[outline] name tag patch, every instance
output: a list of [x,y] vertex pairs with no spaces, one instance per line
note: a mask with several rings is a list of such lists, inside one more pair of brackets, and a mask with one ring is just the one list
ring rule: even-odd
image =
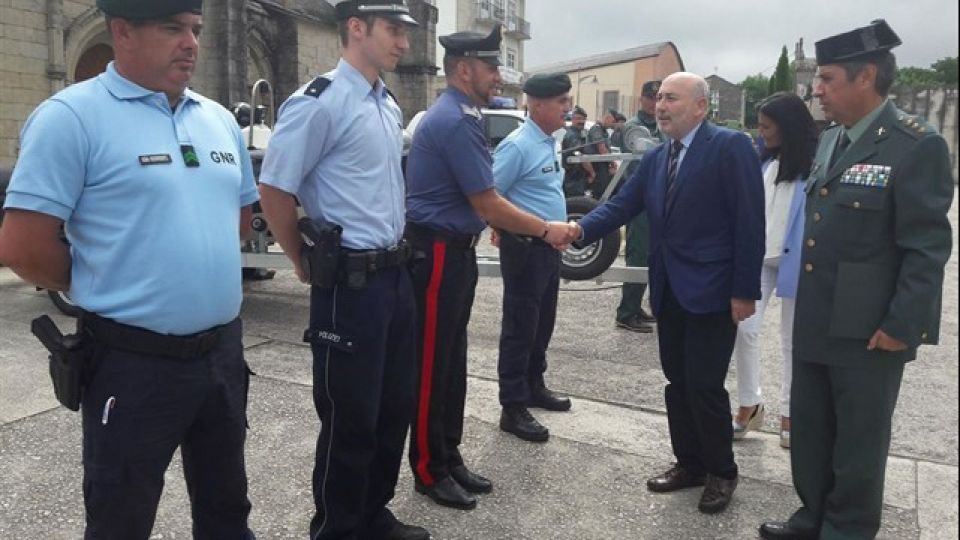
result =
[[168,154],[154,154],[152,155],[142,155],[138,158],[141,165],[144,166],[168,164],[172,163],[172,157]]
[[891,166],[868,164],[856,164],[845,171],[841,179],[842,184],[879,188],[887,188],[892,170]]

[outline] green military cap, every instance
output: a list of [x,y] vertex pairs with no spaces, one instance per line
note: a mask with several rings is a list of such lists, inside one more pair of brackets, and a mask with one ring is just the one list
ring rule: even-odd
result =
[[641,95],[647,97],[655,98],[659,92],[662,82],[658,80],[654,80],[652,81],[648,81],[643,84],[641,91]]
[[339,0],[335,4],[337,19],[343,21],[353,17],[361,17],[372,15],[389,19],[411,26],[419,26],[418,22],[410,15],[410,11],[404,0]]
[[202,0],[97,0],[96,5],[104,13],[109,16],[132,20],[140,20],[155,19],[185,13],[202,14]]
[[550,98],[560,96],[570,91],[572,85],[570,77],[564,73],[554,73],[550,74],[542,74],[534,75],[527,80],[523,88],[524,93],[532,97],[539,98]]
[[888,51],[902,44],[900,39],[884,19],[879,19],[874,21],[868,26],[826,38],[815,43],[817,64],[825,65],[868,60]]
[[445,36],[439,37],[440,44],[444,47],[446,55],[457,57],[471,57],[480,59],[494,66],[502,66],[500,52],[502,40],[502,25],[497,23],[489,35],[473,32],[460,32]]

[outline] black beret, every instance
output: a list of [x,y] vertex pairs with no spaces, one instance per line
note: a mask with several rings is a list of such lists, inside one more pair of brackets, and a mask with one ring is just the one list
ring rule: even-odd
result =
[[368,15],[374,15],[394,20],[412,26],[419,26],[418,22],[412,17],[404,0],[342,0],[335,5],[338,20],[346,20],[352,17],[362,17]]
[[585,117],[589,117],[587,113],[583,108],[579,106],[575,106],[572,113],[574,115],[580,115]]
[[527,80],[523,88],[524,93],[532,97],[539,98],[550,98],[559,96],[569,92],[572,87],[571,79],[566,73],[554,73],[552,74],[546,74],[534,75]]
[[503,28],[498,22],[488,36],[474,32],[460,32],[445,36],[439,37],[440,44],[444,47],[446,55],[457,57],[471,57],[480,59],[495,66],[502,65],[500,56]]
[[97,0],[96,5],[104,14],[114,17],[131,20],[141,20],[154,19],[176,15],[182,13],[202,14],[202,6],[203,0]]
[[654,80],[652,81],[648,81],[642,85],[641,96],[652,97],[656,97],[659,92],[662,82],[658,80]]
[[903,43],[883,18],[874,21],[868,26],[823,39],[815,43],[817,64],[825,65],[873,59]]

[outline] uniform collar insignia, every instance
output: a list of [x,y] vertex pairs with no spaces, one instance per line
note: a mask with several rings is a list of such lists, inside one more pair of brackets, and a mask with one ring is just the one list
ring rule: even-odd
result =
[[474,117],[481,120],[481,115],[480,110],[473,106],[466,104],[461,104],[461,108],[464,114]]

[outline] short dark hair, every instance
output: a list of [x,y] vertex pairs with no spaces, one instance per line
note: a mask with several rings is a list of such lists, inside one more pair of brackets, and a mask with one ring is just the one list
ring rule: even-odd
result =
[[341,44],[345,48],[349,43],[349,30],[348,23],[351,18],[358,18],[367,25],[367,35],[371,35],[377,16],[375,15],[362,15],[364,16],[352,17],[345,20],[339,21],[337,26]]
[[882,97],[887,96],[896,78],[897,72],[896,58],[892,52],[885,51],[871,58],[858,61],[840,63],[839,65],[846,73],[849,82],[863,72],[866,67],[871,64],[876,66],[875,92]]
[[775,148],[765,148],[761,157],[763,161],[776,157],[780,160],[779,172],[776,183],[809,177],[818,141],[818,128],[804,101],[794,93],[778,92],[765,99],[758,107],[758,111],[776,124],[780,136],[781,144]]

